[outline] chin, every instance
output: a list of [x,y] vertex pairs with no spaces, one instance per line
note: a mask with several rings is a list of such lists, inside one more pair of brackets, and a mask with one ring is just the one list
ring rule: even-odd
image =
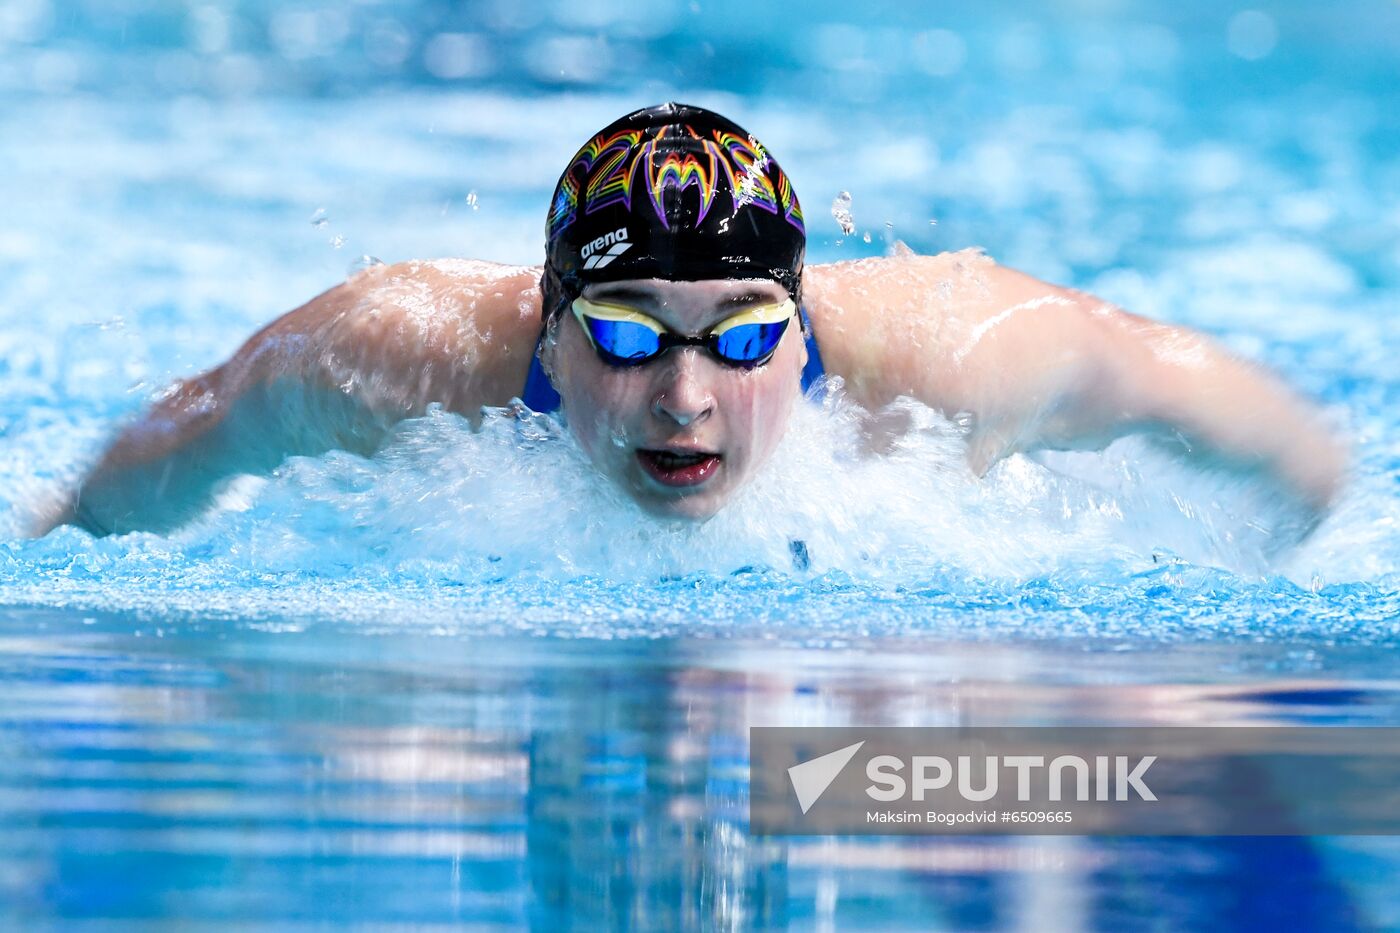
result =
[[729,496],[720,489],[707,490],[683,496],[663,497],[641,495],[636,497],[639,506],[650,515],[660,518],[700,523],[712,518],[728,503]]

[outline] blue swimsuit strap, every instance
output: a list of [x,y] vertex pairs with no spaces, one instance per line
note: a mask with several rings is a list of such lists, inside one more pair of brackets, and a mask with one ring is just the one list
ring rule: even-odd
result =
[[[538,349],[544,338],[542,331],[532,360],[521,397],[525,405],[537,412],[554,412],[560,407],[560,397],[545,373],[539,359]],[[807,391],[824,373],[822,359],[806,311],[802,308],[800,314],[804,327],[808,360],[803,370],[801,382],[803,391]]]

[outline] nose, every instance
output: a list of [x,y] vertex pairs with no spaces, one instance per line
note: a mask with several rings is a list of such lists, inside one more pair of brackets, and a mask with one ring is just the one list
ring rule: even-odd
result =
[[699,370],[701,366],[698,353],[694,348],[672,349],[664,365],[664,369],[653,400],[652,411],[657,417],[683,427],[706,420],[714,410],[715,402],[713,395]]

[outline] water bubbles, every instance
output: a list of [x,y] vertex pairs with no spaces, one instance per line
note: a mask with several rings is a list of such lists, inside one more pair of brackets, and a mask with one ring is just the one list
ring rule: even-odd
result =
[[[517,450],[533,451],[541,443],[562,441],[563,437],[559,423],[547,414],[533,411],[518,397],[513,399],[505,409],[494,409],[486,406],[482,410],[483,422],[487,424],[504,416],[513,422],[515,436],[518,441]],[[500,557],[492,554],[492,562],[498,562]]]
[[[315,213],[311,215],[311,226],[324,232],[330,225],[330,218],[326,212],[325,207],[316,207]],[[327,241],[334,248],[339,249],[346,245],[346,234],[336,234]],[[354,269],[353,264],[350,269]]]
[[466,195],[465,200],[466,204],[474,211],[479,210],[479,206],[478,193],[473,189]]
[[347,277],[352,277],[361,272],[371,268],[384,265],[384,262],[378,258],[367,254],[362,254],[347,267]]
[[841,191],[833,201],[831,207],[831,215],[837,222],[843,234],[848,236],[853,234],[856,228],[850,208],[851,207],[852,197],[848,191]]
[[868,244],[872,243],[872,237],[869,231],[864,234],[863,239],[864,243]]

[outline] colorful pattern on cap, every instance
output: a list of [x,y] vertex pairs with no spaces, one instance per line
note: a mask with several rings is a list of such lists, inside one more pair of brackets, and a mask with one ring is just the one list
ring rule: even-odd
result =
[[626,130],[607,136],[599,135],[582,147],[574,157],[561,180],[547,224],[550,238],[568,227],[577,216],[580,189],[586,181],[586,210],[591,211],[619,202],[630,207],[632,170],[635,154],[644,134],[638,130]]
[[717,190],[718,173],[723,162],[723,154],[715,143],[700,138],[688,125],[686,130],[696,142],[699,152],[681,151],[661,147],[662,134],[658,133],[641,148],[637,155],[637,163],[644,173],[646,185],[653,207],[664,228],[670,229],[670,221],[665,208],[664,194],[668,188],[680,192],[691,186],[698,188],[699,210],[694,222],[701,224],[713,204]]
[[782,217],[798,231],[806,233],[802,213],[787,176],[774,163],[758,140],[719,130],[713,131],[713,140],[702,138],[691,125],[683,126],[698,151],[680,152],[665,143],[660,131],[643,143],[644,132],[633,130],[597,136],[579,150],[561,179],[547,223],[547,235],[552,240],[576,221],[580,210],[586,215],[617,203],[630,208],[635,177],[640,171],[652,205],[662,226],[670,229],[663,196],[668,189],[680,191],[693,186],[698,190],[700,205],[697,222],[703,221],[712,207],[723,176],[734,199],[735,209],[754,207]]
[[806,239],[802,215],[792,186],[774,158],[751,134],[728,118],[699,107],[669,101],[626,114],[592,136],[574,156],[556,186],[546,223],[546,262],[541,277],[542,300],[548,316],[559,312],[590,283],[636,279],[691,281],[726,279],[764,279],[777,282],[799,303]]

